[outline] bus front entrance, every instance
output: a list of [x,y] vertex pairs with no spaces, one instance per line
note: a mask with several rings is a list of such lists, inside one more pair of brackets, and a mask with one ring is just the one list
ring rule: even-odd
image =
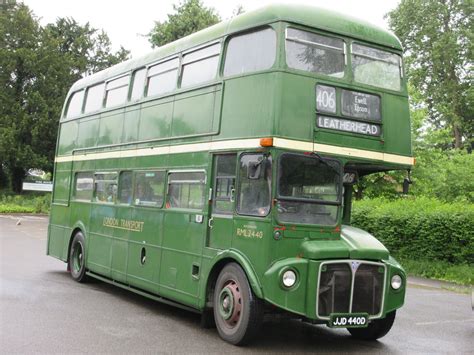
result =
[[217,249],[227,249],[231,247],[231,243],[233,226],[233,215],[235,194],[236,176],[236,154],[222,154],[214,156],[213,169],[212,192],[212,204],[210,208],[208,224],[208,236],[206,246]]

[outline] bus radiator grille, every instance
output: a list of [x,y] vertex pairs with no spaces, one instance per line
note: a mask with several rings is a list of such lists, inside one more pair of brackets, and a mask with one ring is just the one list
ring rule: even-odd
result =
[[368,313],[370,317],[379,314],[381,310],[384,286],[384,274],[385,270],[382,264],[356,262],[350,260],[343,262],[328,262],[321,265],[320,279],[318,288],[317,313],[319,317],[328,317],[332,313]]
[[367,313],[370,315],[377,315],[381,310],[381,304],[383,292],[384,278],[384,272],[380,270],[381,266],[370,264],[361,264],[355,273],[353,297],[352,308],[352,313]]

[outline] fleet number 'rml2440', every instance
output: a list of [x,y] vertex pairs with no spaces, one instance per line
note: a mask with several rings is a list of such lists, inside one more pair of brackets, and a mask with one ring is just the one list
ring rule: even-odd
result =
[[248,238],[255,238],[259,239],[263,238],[263,231],[259,231],[250,229],[242,228],[237,228],[236,234],[238,235],[236,236],[242,236]]

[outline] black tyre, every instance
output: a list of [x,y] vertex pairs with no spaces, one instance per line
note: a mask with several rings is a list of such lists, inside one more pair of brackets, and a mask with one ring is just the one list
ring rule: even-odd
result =
[[200,321],[201,327],[206,329],[215,328],[216,326],[214,318],[213,310],[211,309],[205,309],[201,315],[201,319]]
[[230,263],[221,271],[217,280],[213,299],[215,323],[219,334],[222,339],[234,345],[243,345],[247,343],[255,336],[261,325],[263,318],[263,306],[262,301],[253,294],[245,273],[239,265],[235,263]]
[[70,271],[71,276],[75,281],[80,282],[85,282],[87,279],[85,265],[85,240],[83,235],[81,232],[77,232],[74,236],[71,246],[70,251],[68,263],[68,267]]
[[393,312],[388,313],[385,318],[376,320],[370,322],[367,328],[346,328],[354,338],[365,340],[375,340],[380,338],[386,335],[390,330],[394,322],[396,314],[396,311],[391,311]]

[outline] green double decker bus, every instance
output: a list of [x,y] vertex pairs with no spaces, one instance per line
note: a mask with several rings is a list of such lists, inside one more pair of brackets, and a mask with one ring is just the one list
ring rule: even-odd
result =
[[351,226],[352,184],[367,174],[392,170],[409,170],[414,162],[411,150],[409,109],[399,41],[391,34],[362,21],[313,7],[276,5],[249,12],[166,45],[141,58],[130,60],[77,81],[69,91],[61,117],[56,156],[52,205],[48,231],[47,254],[67,262],[72,278],[82,283],[90,276],[165,303],[202,313],[203,325],[215,324],[221,338],[233,344],[245,344],[257,333],[265,314],[283,313],[317,324],[346,328],[356,338],[376,339],[385,335],[393,325],[396,310],[405,302],[406,274],[387,249],[369,233]]

